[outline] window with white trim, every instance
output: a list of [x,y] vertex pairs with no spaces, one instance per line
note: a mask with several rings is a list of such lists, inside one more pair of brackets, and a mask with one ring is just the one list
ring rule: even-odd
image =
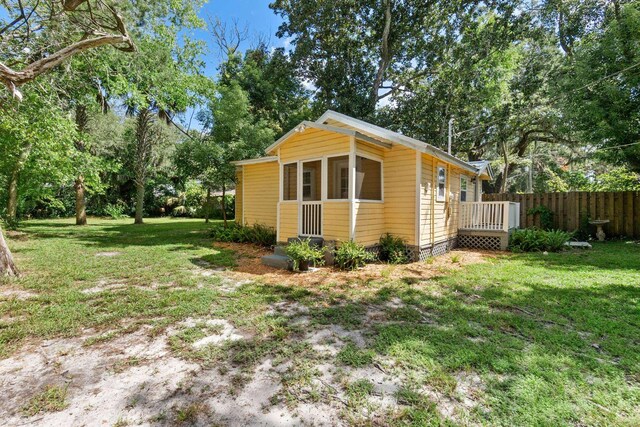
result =
[[467,196],[468,180],[466,176],[461,176],[460,181],[460,201],[462,202],[466,202],[467,200]]
[[290,200],[293,201],[297,200],[297,163],[291,163],[283,165],[283,180],[282,199],[286,201]]
[[338,156],[336,157],[329,157],[327,160],[327,199],[348,199],[349,195],[349,156]]
[[446,197],[446,182],[447,176],[445,167],[437,167],[437,186],[436,201],[441,202],[445,201]]
[[361,200],[365,200],[382,201],[382,163],[362,156],[356,156],[356,185],[355,198]]

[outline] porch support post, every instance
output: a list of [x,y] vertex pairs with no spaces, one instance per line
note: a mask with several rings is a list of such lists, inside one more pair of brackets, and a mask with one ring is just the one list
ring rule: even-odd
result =
[[422,153],[416,150],[416,181],[415,216],[415,246],[417,246],[420,252],[421,238],[421,185],[422,163]]
[[351,136],[350,139],[349,164],[349,206],[350,216],[349,220],[350,228],[350,240],[355,241],[356,225],[356,213],[355,196],[356,174],[356,143],[355,136]]

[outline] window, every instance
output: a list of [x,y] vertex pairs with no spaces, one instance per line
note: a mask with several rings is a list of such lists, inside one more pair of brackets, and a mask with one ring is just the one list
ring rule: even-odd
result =
[[302,190],[303,194],[302,201],[319,201],[321,198],[321,173],[322,163],[319,159],[318,161],[303,162],[302,167]]
[[443,167],[437,167],[437,195],[436,200],[440,202],[445,201],[446,195],[446,169]]
[[460,201],[462,202],[466,202],[467,200],[467,186],[468,184],[467,177],[463,176],[461,176],[460,185]]
[[297,163],[291,163],[283,165],[283,187],[282,192],[283,196],[283,200],[297,200]]
[[348,156],[339,156],[337,157],[331,157],[327,159],[327,170],[328,174],[327,181],[327,199],[348,199],[349,169],[349,161]]
[[360,156],[356,156],[356,190],[355,195],[356,199],[367,200],[382,200],[382,166],[381,162],[373,160]]

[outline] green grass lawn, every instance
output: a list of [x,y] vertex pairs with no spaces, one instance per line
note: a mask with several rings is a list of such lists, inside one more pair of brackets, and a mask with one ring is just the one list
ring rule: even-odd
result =
[[[300,402],[322,402],[330,394],[344,395],[340,417],[350,424],[409,425],[640,425],[640,245],[621,241],[595,244],[593,250],[548,254],[523,254],[502,256],[454,270],[440,269],[440,275],[424,281],[379,279],[316,288],[248,283],[231,292],[221,289],[219,276],[198,274],[199,270],[235,265],[234,253],[213,248],[203,221],[159,219],[134,227],[131,220],[91,220],[91,226],[76,228],[70,220],[26,222],[9,241],[24,277],[0,281],[0,290],[12,290],[0,298],[0,357],[5,358],[19,351],[26,342],[51,337],[78,336],[91,327],[96,331],[88,346],[151,324],[154,335],[186,318],[224,318],[252,338],[196,349],[188,345],[211,332],[205,324],[189,327],[169,339],[175,355],[208,366],[234,368],[234,387],[241,389],[261,361],[272,357],[274,364],[289,362],[282,378],[282,389],[272,402],[293,407]],[[351,369],[380,369],[400,381],[394,396],[396,404],[377,411],[374,419],[361,415],[375,389],[367,379],[349,380]],[[361,335],[365,344],[347,339],[335,356],[317,353],[305,339],[309,332],[329,327]],[[345,375],[337,378],[331,394],[318,390],[313,378],[319,375],[315,366],[323,363],[337,366]],[[304,315],[292,316],[272,311],[279,302],[308,308]],[[455,415],[446,415],[442,401]],[[32,293],[17,298],[18,291]]]

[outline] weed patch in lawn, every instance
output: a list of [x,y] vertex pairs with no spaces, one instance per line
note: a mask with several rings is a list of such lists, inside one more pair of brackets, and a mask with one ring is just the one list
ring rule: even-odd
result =
[[43,412],[55,412],[60,411],[67,407],[66,396],[67,398],[67,385],[61,386],[47,385],[45,389],[32,397],[27,404],[23,406],[22,411],[25,416],[30,417]]

